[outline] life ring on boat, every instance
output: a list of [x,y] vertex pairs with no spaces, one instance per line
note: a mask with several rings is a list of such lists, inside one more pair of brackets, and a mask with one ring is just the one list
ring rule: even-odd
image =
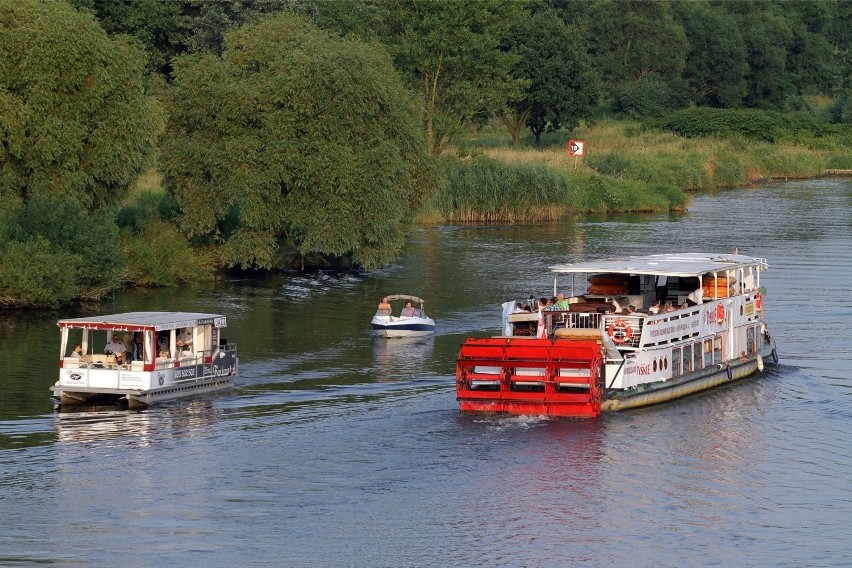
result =
[[758,311],[762,311],[762,297],[760,293],[761,292],[757,292],[755,296],[755,304]]
[[771,355],[774,363],[778,364],[778,357],[777,353],[776,348],[773,348],[771,352]]
[[619,318],[613,321],[608,328],[608,334],[616,344],[622,344],[628,341],[632,338],[633,333],[632,329],[624,319]]
[[725,309],[723,305],[722,304],[718,304],[716,308],[716,315],[717,321],[722,322],[724,322],[725,318]]

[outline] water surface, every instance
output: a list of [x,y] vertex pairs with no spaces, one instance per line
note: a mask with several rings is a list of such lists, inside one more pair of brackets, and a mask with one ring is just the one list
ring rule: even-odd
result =
[[[852,182],[834,179],[784,183],[696,198],[685,215],[627,216],[522,226],[443,226],[417,229],[398,264],[375,273],[284,274],[255,279],[227,278],[193,288],[125,291],[104,304],[47,313],[3,314],[0,327],[0,565],[127,566],[750,566],[844,566],[852,564],[852,393],[847,348],[852,312],[849,265],[852,260]],[[499,303],[552,290],[549,265],[610,255],[734,251],[767,258],[765,310],[782,361],[757,377],[672,403],[588,420],[460,414],[454,399],[454,358],[465,336],[499,334]],[[48,387],[55,381],[59,317],[139,310],[185,310],[228,314],[227,338],[240,346],[241,370],[234,389],[225,393],[173,402],[138,413],[105,409],[57,414],[51,411]],[[423,297],[439,328],[435,336],[419,341],[371,339],[368,322],[382,294],[409,293]]]

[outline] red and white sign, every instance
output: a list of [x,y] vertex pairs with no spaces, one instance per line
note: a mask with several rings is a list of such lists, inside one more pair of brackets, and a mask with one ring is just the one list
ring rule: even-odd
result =
[[581,157],[585,155],[585,142],[580,140],[569,140],[567,147],[569,156],[581,156]]

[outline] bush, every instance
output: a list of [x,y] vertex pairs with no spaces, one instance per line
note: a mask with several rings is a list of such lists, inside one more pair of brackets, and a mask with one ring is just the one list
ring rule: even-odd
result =
[[51,197],[36,195],[27,204],[6,200],[0,220],[0,305],[7,307],[55,307],[77,298],[94,299],[120,286],[123,264],[123,256],[119,247],[117,228],[109,218],[101,214],[90,215],[69,196]]
[[748,139],[773,143],[782,142],[807,143],[815,138],[837,135],[838,131],[825,119],[809,113],[789,113],[752,109],[727,109],[691,108],[674,112],[664,117],[650,122],[652,127],[670,131],[685,137],[708,137],[729,138],[738,136]]

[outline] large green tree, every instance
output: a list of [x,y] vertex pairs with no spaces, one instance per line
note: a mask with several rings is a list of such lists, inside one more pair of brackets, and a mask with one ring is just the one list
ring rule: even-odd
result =
[[683,75],[688,81],[693,103],[721,107],[736,107],[741,105],[747,91],[746,77],[748,70],[746,43],[740,31],[739,19],[723,10],[715,9],[704,1],[675,3],[672,7],[676,20],[683,26],[689,43]]
[[535,136],[536,144],[540,143],[541,134],[548,128],[554,130],[564,127],[572,128],[578,124],[579,119],[590,115],[596,105],[599,90],[598,81],[586,49],[585,37],[578,28],[570,29],[559,17],[556,11],[544,4],[522,18],[516,18],[504,42],[504,48],[517,55],[518,59],[512,70],[513,77],[526,82],[527,86],[521,94],[507,103],[507,113],[502,115],[502,121],[509,131],[514,145],[520,144],[520,131],[527,125]]
[[378,33],[394,57],[397,66],[410,86],[420,94],[428,150],[431,155],[439,155],[461,134],[464,125],[483,115],[496,116],[501,112],[507,99],[515,98],[524,84],[513,79],[509,71],[517,56],[509,52],[500,50],[500,42],[514,17],[521,12],[522,5],[511,0],[471,0],[437,1],[388,0],[377,4],[387,12]]
[[280,14],[227,35],[223,54],[190,54],[177,57],[170,120],[162,143],[164,182],[183,208],[181,224],[188,236],[220,244],[225,265],[264,269],[287,266],[293,251],[302,256],[345,257],[366,268],[388,264],[402,249],[406,228],[433,181],[415,106],[382,46],[339,38],[317,29],[301,17]]
[[126,37],[109,38],[91,15],[81,14],[65,3],[18,0],[0,4],[0,197],[24,200],[37,193],[68,196],[87,208],[95,209],[117,203],[136,178],[153,143],[153,129],[149,99],[144,90],[145,53]]

